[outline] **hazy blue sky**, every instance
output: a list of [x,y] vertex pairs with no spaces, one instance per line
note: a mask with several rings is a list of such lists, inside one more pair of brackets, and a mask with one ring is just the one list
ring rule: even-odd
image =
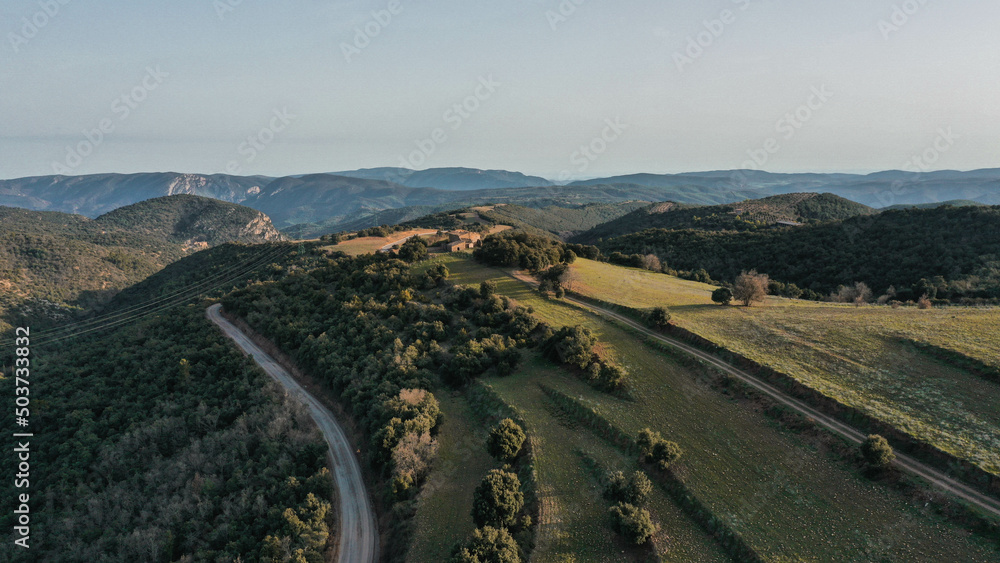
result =
[[55,170],[72,173],[163,171],[281,175],[402,164],[512,169],[546,176],[589,177],[638,172],[672,172],[750,167],[774,171],[869,171],[894,168],[967,169],[1000,166],[1000,3],[977,0],[689,0],[352,1],[176,0],[165,2],[54,0],[5,0],[0,6],[0,128],[0,178],[50,174]]

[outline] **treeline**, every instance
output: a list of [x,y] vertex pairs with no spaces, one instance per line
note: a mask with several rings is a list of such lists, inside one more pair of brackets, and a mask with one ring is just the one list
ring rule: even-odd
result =
[[516,266],[536,273],[556,264],[574,262],[578,256],[594,259],[600,259],[600,252],[596,247],[590,246],[567,244],[541,236],[518,231],[509,231],[487,236],[473,254],[475,259],[492,266],[509,267]]
[[240,317],[292,355],[296,363],[332,390],[371,443],[366,462],[385,487],[375,492],[396,516],[390,536],[387,558],[400,560],[405,554],[414,500],[436,450],[435,436],[441,415],[433,391],[444,385],[460,387],[490,369],[502,375],[515,369],[520,358],[517,347],[529,345],[538,321],[508,299],[481,288],[446,288],[436,291],[436,302],[417,288],[438,286],[447,275],[446,269],[435,269],[423,275],[411,275],[410,264],[383,253],[350,258],[342,256],[326,260],[312,269],[292,273],[278,281],[255,284],[234,292],[223,300],[224,309]]
[[769,274],[771,278],[824,296],[863,281],[877,295],[886,294],[899,301],[917,300],[923,296],[941,301],[997,300],[1000,295],[1000,207],[971,207],[955,208],[946,206],[937,209],[888,211],[872,216],[855,217],[841,222],[805,226],[800,228],[738,233],[652,229],[604,241],[599,246],[603,252],[640,256],[652,255],[672,268],[691,271],[704,270],[714,279],[731,281],[743,271],[752,269]]
[[[332,517],[330,502],[332,482],[325,464],[326,447],[303,408],[288,400],[252,362],[242,356],[204,316],[203,304],[175,308],[137,323],[52,346],[32,347],[30,384],[31,478],[31,529],[30,551],[6,542],[0,548],[0,560],[16,562],[75,561],[156,562],[238,560],[256,562],[298,560],[318,563],[325,560]],[[0,486],[4,499],[15,499],[14,479],[4,479]],[[13,405],[13,382],[3,382],[0,400]],[[9,510],[0,515],[0,523],[11,531],[15,516]],[[2,439],[5,451],[12,451],[11,438]]]

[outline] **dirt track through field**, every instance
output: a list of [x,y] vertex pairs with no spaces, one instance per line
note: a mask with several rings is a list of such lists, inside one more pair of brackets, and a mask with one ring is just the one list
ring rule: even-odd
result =
[[[681,341],[653,331],[639,323],[617,312],[566,296],[565,300],[601,316],[612,319],[628,326],[644,335],[689,354],[742,381],[772,399],[815,421],[819,425],[855,444],[860,444],[867,438],[865,434],[848,425],[813,408],[807,404],[786,394],[777,388],[726,362]],[[996,516],[1000,516],[1000,501],[977,491],[951,477],[904,454],[896,453],[895,465],[902,470],[922,478],[935,487],[974,505]],[[530,278],[520,274],[512,274],[516,279],[533,286],[538,284]]]
[[379,535],[374,511],[363,480],[360,466],[345,433],[330,411],[322,403],[301,387],[288,372],[241,331],[220,314],[221,305],[215,304],[207,309],[206,314],[245,354],[249,355],[292,396],[305,404],[328,444],[332,472],[339,501],[338,563],[373,563],[378,560]]

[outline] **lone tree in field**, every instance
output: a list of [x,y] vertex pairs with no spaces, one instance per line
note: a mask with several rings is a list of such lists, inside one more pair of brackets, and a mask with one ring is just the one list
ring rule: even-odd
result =
[[642,545],[648,542],[657,529],[648,511],[626,503],[620,503],[610,508],[609,513],[613,529],[626,538],[626,540],[637,545]]
[[655,307],[650,312],[648,316],[648,322],[651,327],[661,329],[668,325],[671,318],[671,314],[666,307]]
[[475,530],[466,541],[453,552],[452,563],[522,563],[517,543],[505,528],[497,528],[486,526]]
[[487,449],[491,456],[502,462],[507,462],[512,460],[517,457],[520,452],[526,437],[524,430],[516,423],[508,418],[503,420],[495,427],[491,431],[487,441]]
[[766,296],[769,283],[769,276],[766,274],[758,274],[755,269],[748,272],[744,271],[737,277],[733,291],[734,298],[742,302],[744,306],[749,307],[754,303],[763,301]]
[[718,303],[721,305],[729,305],[732,301],[734,297],[732,290],[726,287],[722,287],[714,290],[711,297],[714,303]]
[[861,446],[861,452],[867,464],[874,468],[882,469],[888,467],[895,460],[895,455],[891,446],[883,436],[876,434],[868,436]]
[[495,469],[489,472],[474,492],[472,516],[477,526],[511,527],[515,524],[518,514],[524,506],[523,494],[520,489],[521,484],[516,474]]

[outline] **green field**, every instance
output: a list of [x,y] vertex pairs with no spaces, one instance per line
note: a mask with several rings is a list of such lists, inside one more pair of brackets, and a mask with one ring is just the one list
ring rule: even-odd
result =
[[990,365],[1000,365],[1000,308],[945,308],[926,310],[822,303],[771,297],[763,304],[749,309],[735,306],[723,307],[711,303],[710,294],[714,287],[661,274],[580,259],[572,267],[568,288],[585,295],[636,308],[668,305],[676,323],[726,348],[791,376],[838,401],[864,411],[961,458],[967,459],[994,473],[1000,473],[1000,412],[995,403],[1000,386],[923,354],[902,340],[918,340],[967,355]]
[[[582,382],[568,377],[544,376],[545,383],[571,396],[582,398],[617,426],[633,433],[648,425],[681,444],[686,452],[679,469],[689,489],[770,561],[796,557],[808,560],[851,560],[986,561],[998,558],[997,552],[965,532],[931,514],[928,508],[912,506],[901,496],[856,474],[798,435],[780,429],[771,420],[709,388],[699,374],[654,351],[625,332],[597,316],[555,300],[545,300],[503,271],[479,266],[467,256],[446,256],[435,259],[445,261],[452,272],[452,282],[471,284],[490,278],[498,281],[499,291],[534,309],[536,316],[553,325],[582,324],[593,328],[630,371],[634,402],[598,393]],[[520,408],[525,401],[513,392],[529,393],[531,369],[511,377],[507,399]],[[624,295],[620,283],[611,295]],[[577,463],[571,457],[561,463]]]
[[473,413],[463,397],[443,391],[436,395],[445,418],[437,438],[439,446],[437,458],[418,499],[414,534],[407,560],[416,563],[447,561],[453,545],[464,540],[475,528],[471,515],[474,489],[489,470],[498,466],[485,450],[487,431]]
[[[565,377],[562,370],[532,353],[527,365],[511,377],[493,378],[488,381],[505,401],[518,407],[530,427],[535,446],[542,513],[536,549],[532,556],[539,561],[561,561],[560,557],[571,555],[578,561],[621,561],[626,546],[615,537],[607,523],[607,511],[610,505],[602,498],[598,483],[576,451],[584,450],[610,468],[635,470],[637,464],[592,435],[587,429],[571,423],[554,408],[536,383]],[[654,539],[658,553],[667,561],[690,562],[726,561],[726,557],[708,536],[674,505],[661,489],[654,489],[648,508],[662,530]]]

